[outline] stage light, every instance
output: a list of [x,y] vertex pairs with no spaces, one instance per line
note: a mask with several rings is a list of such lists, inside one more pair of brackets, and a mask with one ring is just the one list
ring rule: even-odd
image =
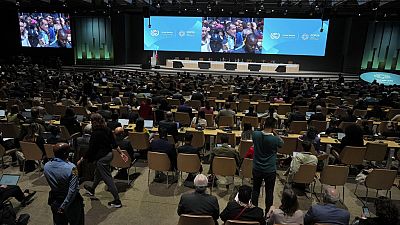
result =
[[359,16],[361,16],[360,12],[358,15]]
[[224,9],[222,7],[221,11],[224,12]]

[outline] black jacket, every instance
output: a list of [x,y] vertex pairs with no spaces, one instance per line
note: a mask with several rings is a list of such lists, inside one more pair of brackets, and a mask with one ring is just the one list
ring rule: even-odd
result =
[[177,211],[178,215],[184,214],[203,215],[208,215],[212,216],[215,221],[217,221],[219,217],[219,206],[218,201],[216,197],[205,193],[194,192],[192,193],[187,193],[182,195],[178,206],[178,210]]
[[110,152],[112,152],[112,149],[117,147],[117,144],[114,135],[111,130],[107,127],[105,128],[96,128],[92,130],[92,132],[89,144],[89,149],[87,153],[84,158],[88,159],[89,163],[90,162],[96,161],[105,156]]
[[317,113],[316,113],[310,116],[309,121],[309,122],[313,120],[320,121],[324,121],[326,120],[326,116],[320,112],[319,112]]
[[[220,216],[222,221],[233,220],[254,221],[258,221],[261,225],[265,225],[266,223],[263,211],[261,208],[257,207],[249,208],[244,209],[244,208],[245,207],[239,205],[236,201],[231,201],[230,203],[229,201],[225,209],[221,212]],[[243,208],[244,210],[242,213]]]

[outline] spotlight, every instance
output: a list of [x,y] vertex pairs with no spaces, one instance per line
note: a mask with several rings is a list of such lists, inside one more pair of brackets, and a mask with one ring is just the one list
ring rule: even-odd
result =
[[359,16],[361,16],[360,12],[358,15]]
[[224,12],[224,9],[222,7],[221,11]]

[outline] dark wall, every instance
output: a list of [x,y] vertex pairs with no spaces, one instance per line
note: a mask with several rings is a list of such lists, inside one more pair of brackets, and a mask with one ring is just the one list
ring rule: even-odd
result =
[[[365,33],[367,32],[367,22],[360,19],[346,18],[335,18],[330,20],[330,24],[328,34],[328,39],[326,49],[326,53],[324,57],[312,56],[278,55],[270,55],[234,54],[212,53],[188,52],[170,52],[158,51],[159,63],[165,64],[166,59],[173,59],[176,57],[183,58],[188,57],[191,59],[205,58],[204,59],[220,60],[222,59],[234,61],[238,59],[245,61],[249,59],[259,62],[263,61],[268,62],[272,61],[285,63],[291,61],[300,65],[300,70],[311,71],[329,71],[348,72],[355,73],[359,71],[364,44]],[[127,16],[132,28],[136,26],[135,35],[129,37],[134,50],[129,52],[128,55],[135,54],[127,58],[127,63],[141,63],[148,57],[152,55],[152,51],[143,51],[143,18],[139,15]]]

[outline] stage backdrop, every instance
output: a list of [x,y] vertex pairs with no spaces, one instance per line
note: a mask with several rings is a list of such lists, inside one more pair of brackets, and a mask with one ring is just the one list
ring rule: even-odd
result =
[[110,17],[80,17],[76,18],[76,22],[75,27],[76,27],[75,44],[75,60],[78,62],[84,62],[103,61],[112,61],[114,56],[113,49],[113,42],[111,28],[111,21]]
[[382,70],[400,70],[400,22],[371,22],[369,25],[367,37],[365,45],[363,58],[361,68],[367,70],[375,69]]

